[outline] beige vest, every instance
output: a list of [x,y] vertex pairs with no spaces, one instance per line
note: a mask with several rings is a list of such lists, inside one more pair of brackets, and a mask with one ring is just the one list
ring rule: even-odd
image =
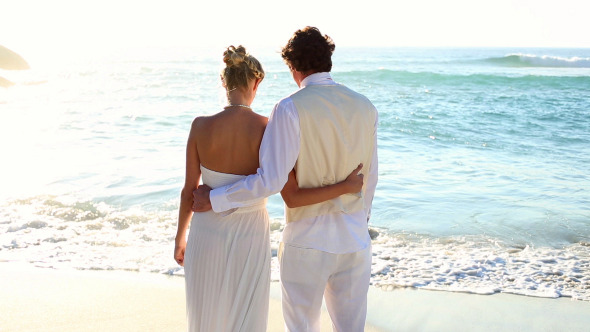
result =
[[[291,96],[298,113],[300,122],[300,152],[295,166],[298,184],[300,188],[313,188],[341,182],[362,162],[363,166],[361,173],[365,174],[370,167],[375,141],[375,125],[377,114],[376,109],[366,97],[351,90],[343,85],[311,85],[303,88]],[[353,213],[365,208],[363,198],[366,187],[364,185],[360,194],[346,194],[332,200],[312,205],[296,208],[286,208],[286,221],[291,222],[316,216],[341,212],[346,213]]]

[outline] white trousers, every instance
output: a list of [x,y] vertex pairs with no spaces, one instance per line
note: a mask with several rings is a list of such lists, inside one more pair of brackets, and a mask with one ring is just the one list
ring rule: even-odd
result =
[[365,323],[367,308],[367,294],[370,280],[371,264],[371,247],[354,253],[342,254],[333,254],[313,249],[303,248],[281,243],[279,253],[280,272],[282,289],[282,305],[286,331],[291,332],[319,332],[322,298],[325,298],[327,308],[331,318],[334,331],[343,332],[363,332]]

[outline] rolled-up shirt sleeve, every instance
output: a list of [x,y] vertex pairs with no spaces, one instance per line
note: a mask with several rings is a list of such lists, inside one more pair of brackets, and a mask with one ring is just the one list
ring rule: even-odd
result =
[[214,189],[210,193],[210,198],[213,211],[218,213],[249,205],[258,200],[278,193],[283,187],[287,181],[289,172],[293,169],[300,151],[300,127],[298,114],[291,98],[285,98],[275,105],[270,117],[261,143],[259,155],[259,167],[256,174],[250,175],[239,181],[232,184]]

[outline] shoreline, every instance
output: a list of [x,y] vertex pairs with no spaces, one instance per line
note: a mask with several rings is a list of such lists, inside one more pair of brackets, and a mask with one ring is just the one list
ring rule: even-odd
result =
[[[186,331],[184,291],[184,281],[182,277],[148,273],[123,271],[63,270],[35,267],[30,264],[11,262],[0,262],[1,302],[0,331]],[[581,301],[564,298],[550,299],[508,294],[483,295],[402,288],[386,291],[370,286],[366,331],[536,331],[585,331],[590,325],[590,302]],[[280,285],[272,281],[268,331],[283,331],[283,322],[280,303]],[[331,331],[331,325],[325,307],[322,316],[322,331]]]

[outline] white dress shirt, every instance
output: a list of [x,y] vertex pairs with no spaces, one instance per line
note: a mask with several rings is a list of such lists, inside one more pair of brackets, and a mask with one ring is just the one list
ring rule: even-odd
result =
[[[300,149],[300,130],[299,117],[293,102],[290,97],[286,97],[276,104],[270,116],[261,144],[259,158],[260,166],[255,174],[250,175],[234,184],[217,188],[211,191],[210,196],[211,204],[214,211],[219,213],[247,205],[263,197],[267,197],[280,192],[287,181],[289,172],[294,168]],[[377,182],[378,169],[377,148],[377,120],[375,126],[375,146],[371,166],[364,179],[367,183],[365,197],[367,210],[362,210],[351,214],[337,213],[313,217],[286,224],[282,237],[282,241],[293,246],[315,249],[336,254],[351,253],[367,248],[370,244],[370,238],[367,225],[370,214],[370,209]],[[311,74],[301,82],[301,88],[315,84],[336,84],[328,72]]]

